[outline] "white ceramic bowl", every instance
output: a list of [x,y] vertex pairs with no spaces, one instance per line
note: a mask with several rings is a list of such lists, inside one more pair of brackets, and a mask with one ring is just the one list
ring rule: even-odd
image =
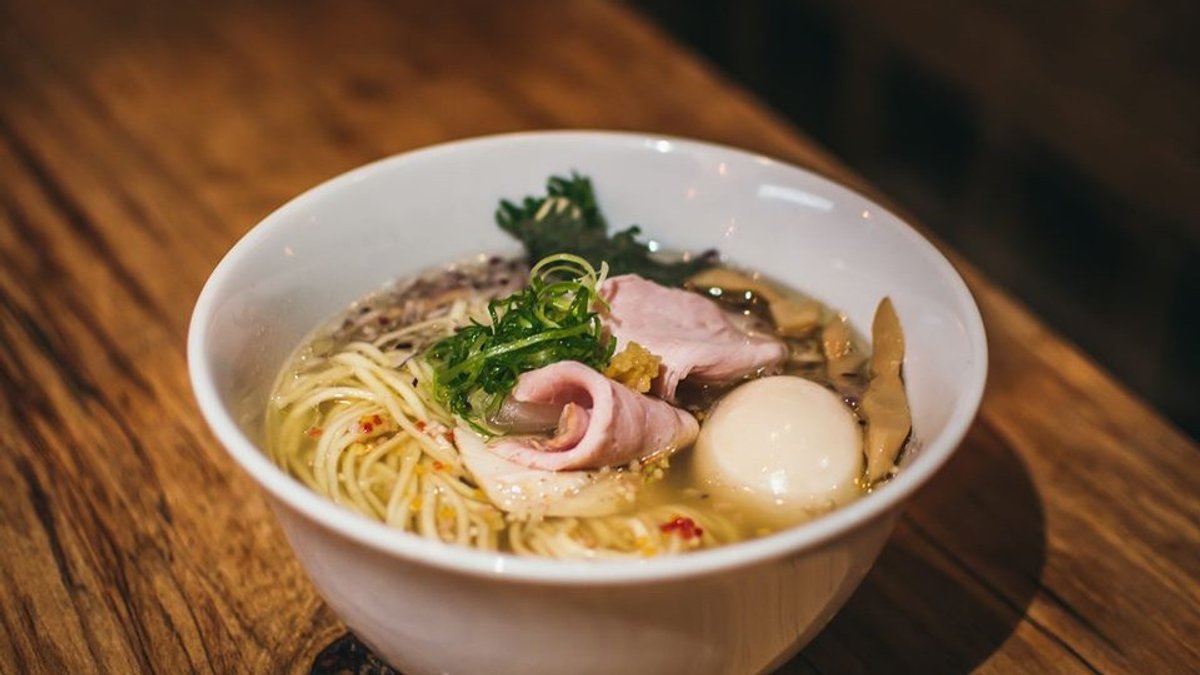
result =
[[[384,159],[333,179],[288,202],[249,232],[218,265],[197,302],[188,337],[189,372],[203,415],[231,455],[265,490],[299,560],[326,601],[357,635],[404,673],[751,673],[777,666],[808,642],[841,607],[874,562],[907,498],[936,472],[958,445],[978,407],[987,373],[985,336],[977,308],[962,280],[934,247],[903,222],[862,196],[801,169],[743,151],[681,139],[601,132],[552,132],[499,136],[451,143]],[[520,250],[492,222],[498,199],[540,192],[548,175],[574,169],[591,176],[611,225],[639,224],[655,239],[676,250],[717,248],[732,262],[764,271],[845,311],[855,325],[867,329],[879,298],[891,295],[907,335],[906,375],[920,451],[909,457],[897,478],[869,496],[808,524],[772,536],[709,551],[637,562],[563,562],[473,551],[422,540],[343,510],[284,474],[262,454],[263,414],[273,379],[302,338],[355,299],[393,279],[472,254]]]

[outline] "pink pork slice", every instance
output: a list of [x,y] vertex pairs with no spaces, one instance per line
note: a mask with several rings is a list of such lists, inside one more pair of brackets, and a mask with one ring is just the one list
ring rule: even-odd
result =
[[711,300],[693,292],[663,286],[636,275],[623,275],[605,280],[599,292],[610,305],[610,311],[602,317],[605,325],[618,342],[618,352],[629,342],[636,342],[663,360],[660,373],[651,386],[653,393],[668,401],[674,401],[677,387],[685,378],[712,385],[731,382],[778,365],[786,358],[787,350],[783,342],[769,335],[748,332],[735,325],[732,317]]
[[617,466],[668,454],[694,442],[700,427],[692,415],[665,402],[639,393],[578,362],[563,361],[521,375],[510,396],[510,401],[518,412],[521,404],[552,405],[562,406],[558,427],[550,439],[532,436],[502,438],[490,446],[493,452],[513,462],[531,468],[559,471]]

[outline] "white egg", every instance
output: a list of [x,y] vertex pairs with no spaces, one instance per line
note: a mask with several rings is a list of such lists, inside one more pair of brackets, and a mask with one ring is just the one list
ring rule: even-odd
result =
[[693,450],[696,478],[719,500],[727,501],[765,518],[794,521],[797,511],[823,512],[856,497],[860,491],[856,481],[863,471],[862,432],[853,414],[837,394],[809,380],[791,376],[777,376],[750,381],[725,396],[705,421]]

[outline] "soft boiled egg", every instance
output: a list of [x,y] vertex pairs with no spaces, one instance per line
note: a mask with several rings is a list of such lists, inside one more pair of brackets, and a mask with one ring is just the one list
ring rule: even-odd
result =
[[775,376],[744,383],[723,398],[704,422],[694,448],[694,469],[698,480],[717,498],[769,519],[803,510],[820,513],[853,499],[859,493],[858,480],[863,472],[862,432],[853,414],[837,394],[814,382],[795,376]]

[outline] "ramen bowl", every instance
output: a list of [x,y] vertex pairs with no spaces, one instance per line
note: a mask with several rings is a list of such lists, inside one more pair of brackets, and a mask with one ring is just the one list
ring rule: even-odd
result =
[[[202,413],[229,454],[262,486],[295,553],[320,594],[354,633],[404,673],[748,673],[766,671],[786,661],[826,625],[868,573],[905,503],[953,454],[978,408],[986,375],[986,343],[979,313],[964,283],[944,257],[908,225],[867,198],[805,170],[748,152],[683,139],[603,132],[549,132],[500,136],[455,142],[388,158],[343,174],[290,201],[253,228],[217,266],[196,304],[188,339],[189,370]],[[865,497],[805,524],[758,539],[683,555],[632,561],[560,561],[477,551],[419,538],[357,515],[320,496],[276,467],[264,452],[264,415],[274,378],[305,337],[356,299],[402,276],[479,253],[516,253],[518,248],[492,221],[499,198],[539,192],[548,176],[575,170],[591,176],[611,224],[637,223],[662,246],[685,250],[718,249],[729,262],[764,272],[845,312],[855,326],[866,327],[882,296],[891,296],[907,336],[905,372],[918,447],[904,456],[898,475]]]

